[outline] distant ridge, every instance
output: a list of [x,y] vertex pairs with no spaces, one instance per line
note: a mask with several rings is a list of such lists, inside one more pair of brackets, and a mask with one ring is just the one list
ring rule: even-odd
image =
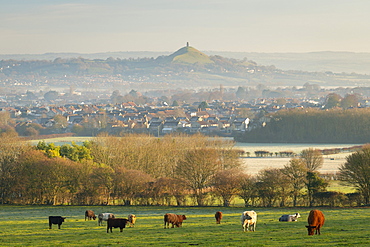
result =
[[[51,61],[57,58],[63,58],[65,59],[81,57],[87,59],[106,59],[110,57],[122,59],[137,58],[151,58],[168,63],[190,64],[206,62],[207,64],[208,59],[203,60],[205,57],[218,55],[227,58],[252,60],[258,64],[268,66],[273,65],[277,68],[285,70],[294,70],[314,72],[322,72],[331,71],[337,73],[345,72],[346,73],[357,73],[370,75],[370,53],[366,52],[350,52],[330,51],[295,53],[290,52],[284,53],[239,52],[217,51],[203,50],[204,54],[191,46],[184,47],[175,52],[171,51],[122,51],[94,53],[55,53],[33,54],[0,54],[0,60],[46,60]],[[182,54],[184,55],[177,58],[175,57]],[[196,58],[192,58],[193,53]]]

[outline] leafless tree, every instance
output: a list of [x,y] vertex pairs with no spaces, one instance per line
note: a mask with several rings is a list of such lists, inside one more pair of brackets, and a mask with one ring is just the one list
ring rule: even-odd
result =
[[304,163],[305,164],[308,171],[312,172],[317,170],[321,168],[323,164],[323,156],[320,150],[311,148],[303,150],[302,151],[300,155],[300,158]]
[[213,182],[214,190],[215,194],[221,197],[223,202],[223,206],[227,207],[230,206],[231,200],[232,202],[233,197],[237,195],[239,188],[238,188],[240,177],[241,170],[236,168],[232,169],[224,170],[222,170],[215,174],[214,179],[214,184]]

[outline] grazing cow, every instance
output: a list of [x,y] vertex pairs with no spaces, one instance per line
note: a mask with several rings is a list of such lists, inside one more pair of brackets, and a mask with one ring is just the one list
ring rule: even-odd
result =
[[174,228],[174,226],[179,227],[183,226],[182,225],[183,220],[185,220],[187,219],[185,215],[178,215],[171,213],[166,213],[164,216],[164,227],[166,230],[166,224],[168,229],[169,227],[170,222],[172,224],[172,228]]
[[136,216],[133,214],[129,214],[128,217],[128,222],[130,223],[130,227],[134,227],[135,225],[136,220]]
[[62,224],[66,218],[67,217],[55,216],[49,216],[49,229],[52,229],[52,224],[58,224],[58,229],[60,229],[60,225],[62,225]]
[[221,220],[223,215],[222,216],[222,212],[218,211],[215,213],[216,224],[220,224]]
[[86,220],[86,219],[91,220],[91,219],[96,220],[96,216],[94,212],[91,210],[86,210],[85,215],[85,222]]
[[323,225],[324,225],[325,219],[324,214],[319,210],[311,210],[308,217],[308,226],[306,226],[306,227],[308,231],[308,235],[314,235],[314,230],[316,229],[315,235],[316,234],[321,235],[320,230]]
[[112,233],[112,228],[120,228],[120,232],[124,231],[123,230],[123,228],[125,228],[128,221],[127,219],[119,218],[108,218],[107,223],[107,233],[109,233],[109,228],[111,233]]
[[242,213],[241,220],[242,225],[243,229],[243,231],[247,231],[252,230],[250,231],[255,231],[257,219],[257,214],[256,212],[252,210],[253,211],[246,211]]
[[293,215],[282,215],[279,219],[279,221],[286,221],[288,222],[297,221],[299,217],[301,217],[299,213],[297,213]]
[[103,224],[102,223],[103,221],[107,221],[110,218],[115,218],[114,214],[110,213],[100,213],[98,216],[98,224],[99,226]]

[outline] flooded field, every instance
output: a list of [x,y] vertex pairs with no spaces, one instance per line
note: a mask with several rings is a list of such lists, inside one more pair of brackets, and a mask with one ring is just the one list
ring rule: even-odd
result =
[[[288,163],[291,158],[289,157],[276,157],[275,152],[280,152],[291,151],[296,154],[299,154],[302,150],[310,148],[321,149],[344,148],[360,145],[362,144],[277,144],[269,143],[265,144],[257,143],[236,143],[235,147],[244,151],[250,153],[250,157],[246,157],[241,158],[246,170],[249,174],[253,175],[257,174],[261,170],[268,168],[281,168]],[[352,153],[347,152],[347,153],[332,154],[330,155],[324,155],[324,162],[323,167],[318,170],[322,173],[335,173],[338,171],[338,167],[346,161],[346,157]],[[271,157],[256,157],[254,153],[256,151],[261,151],[261,150],[269,152],[275,154]]]

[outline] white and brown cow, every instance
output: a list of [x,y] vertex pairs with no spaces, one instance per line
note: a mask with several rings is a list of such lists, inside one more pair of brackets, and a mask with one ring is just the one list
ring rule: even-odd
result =
[[242,214],[241,218],[241,222],[243,229],[243,231],[255,231],[256,227],[257,218],[257,214],[256,212],[252,210],[253,211],[244,211]]
[[99,226],[103,224],[102,223],[103,221],[107,221],[110,218],[115,218],[114,214],[112,213],[100,213],[98,216],[98,224]]
[[132,214],[129,214],[128,217],[128,222],[131,224],[128,226],[133,227],[134,227],[136,222],[136,215]]

